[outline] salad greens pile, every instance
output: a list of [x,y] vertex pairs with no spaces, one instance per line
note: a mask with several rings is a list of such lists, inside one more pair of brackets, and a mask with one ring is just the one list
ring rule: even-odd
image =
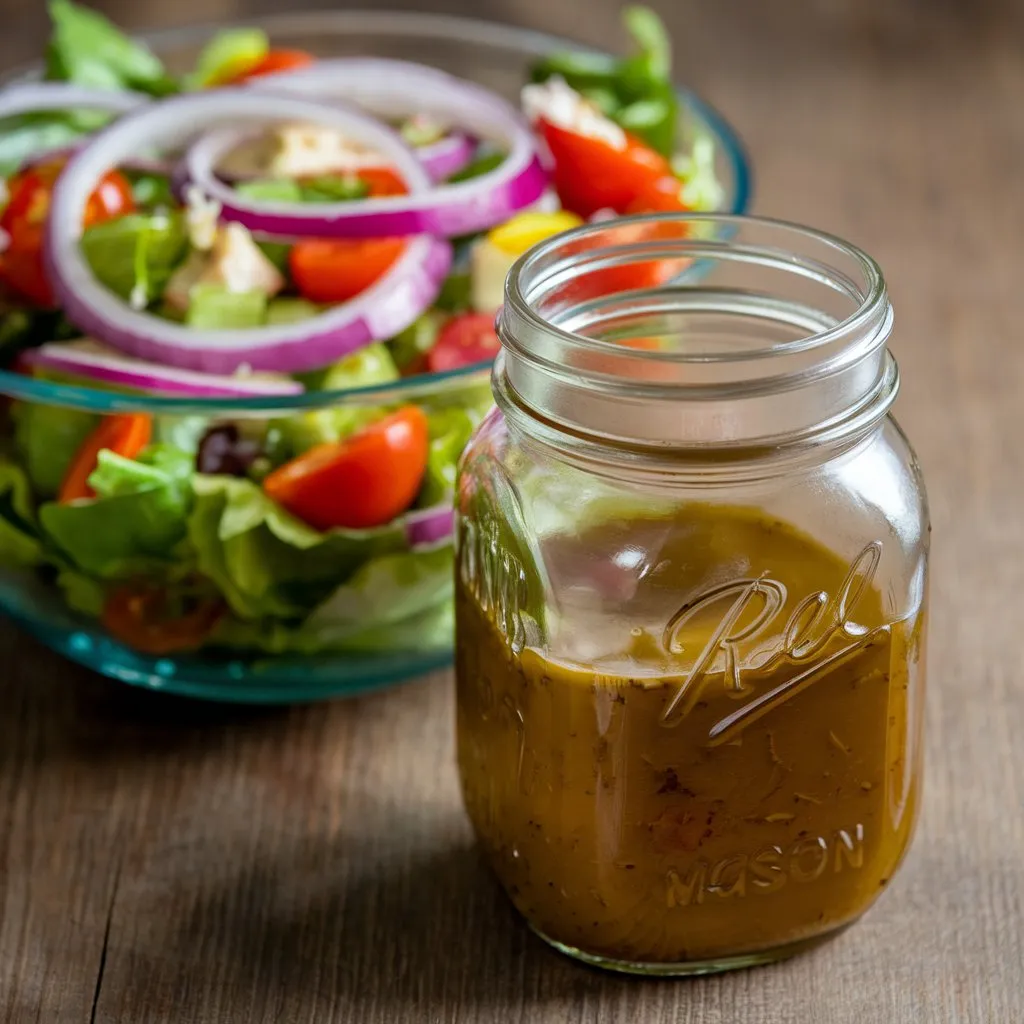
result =
[[[226,611],[203,641],[206,645],[269,651],[358,650],[385,648],[399,635],[414,637],[413,647],[443,646],[449,642],[451,554],[448,544],[413,549],[400,519],[372,529],[313,529],[268,498],[254,477],[196,472],[197,452],[211,425],[204,418],[156,418],[152,443],[133,459],[102,450],[89,480],[94,499],[63,503],[56,498],[67,469],[101,418],[81,411],[36,403],[16,405],[14,437],[0,460],[0,563],[41,570],[61,589],[69,606],[88,615],[101,615],[110,591],[142,581],[164,593],[167,607],[188,607],[206,601],[224,601]],[[424,503],[450,499],[457,458],[490,402],[486,386],[476,383],[458,397],[465,404],[429,412],[430,451],[421,499]],[[265,429],[288,454],[305,444],[300,435],[346,437],[356,428],[344,422],[355,410],[342,407],[275,422]],[[363,414],[378,417],[383,410],[369,406]]]
[[[83,102],[52,110],[34,107],[0,118],[0,361],[14,372],[128,396],[187,395],[198,412],[174,416],[140,399],[140,411],[103,415],[56,402],[10,400],[0,413],[0,571],[38,573],[81,615],[98,619],[116,640],[154,657],[199,649],[273,653],[445,647],[451,638],[451,508],[459,456],[492,404],[485,368],[499,348],[493,325],[506,271],[529,246],[598,214],[714,207],[720,202],[710,141],[683,144],[667,35],[655,14],[638,6],[623,12],[634,53],[624,58],[557,52],[536,63],[522,101],[530,126],[512,110],[509,122],[548,152],[554,170],[538,201],[524,181],[545,174],[535,153],[517,181],[504,180],[507,152],[416,110],[413,84],[437,73],[409,64],[409,116],[383,125],[412,146],[440,197],[447,183],[472,182],[511,205],[501,220],[437,238],[416,278],[392,289],[415,305],[400,324],[318,362],[305,355],[286,366],[248,365],[244,348],[228,372],[211,373],[187,345],[165,363],[128,347],[109,316],[84,317],[53,253],[62,226],[51,217],[81,152],[103,145],[102,129],[121,115],[97,107],[96,95],[136,93],[143,116],[184,95],[218,96],[220,88],[317,67],[312,55],[279,49],[258,29],[233,29],[213,37],[187,75],[173,76],[156,55],[95,12],[70,0],[49,0],[53,29],[45,60],[45,80],[72,85]],[[117,162],[94,184],[74,243],[109,307],[153,323],[155,337],[172,324],[216,353],[222,337],[282,338],[299,339],[377,285],[394,280],[421,235],[413,228],[383,237],[347,237],[333,229],[294,237],[260,230],[180,179],[181,149]],[[240,138],[216,169],[231,194],[255,210],[318,208],[362,210],[383,196],[400,204],[411,189],[393,164],[324,125],[273,122],[259,136]],[[405,399],[403,379],[467,371]],[[324,400],[292,412],[279,397],[323,392]],[[243,409],[207,398],[267,398]],[[380,395],[335,395],[367,388],[384,388]]]

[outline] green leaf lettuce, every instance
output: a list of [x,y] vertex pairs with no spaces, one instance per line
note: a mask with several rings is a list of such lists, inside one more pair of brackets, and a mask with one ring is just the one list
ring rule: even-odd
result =
[[168,75],[162,63],[146,46],[131,39],[99,12],[67,0],[50,0],[49,9],[52,25],[52,33],[47,52],[46,77],[51,80],[68,81],[92,88],[141,91],[160,96],[177,91],[177,85]]
[[293,625],[271,620],[245,622],[232,618],[223,622],[210,642],[233,648],[256,648],[272,653],[342,650],[356,652],[415,650],[422,651],[450,646],[453,624],[451,598],[453,571],[450,545],[428,550],[397,552],[372,559],[359,568],[346,583],[340,585],[303,623]]
[[188,481],[192,471],[191,457],[167,446],[153,446],[146,454],[145,461],[126,459],[108,450],[100,451],[97,468],[88,480],[97,497],[65,504],[47,503],[39,509],[39,519],[48,536],[82,573],[102,579],[118,579],[142,573],[156,575],[179,571],[183,565],[179,545],[185,539],[192,496]]
[[248,480],[230,477],[197,475],[193,481],[195,501],[188,525],[189,537],[197,557],[198,569],[216,584],[235,613],[242,618],[257,619],[268,616],[303,618],[369,558],[404,549],[406,541],[403,525],[395,524],[371,530],[335,530],[324,534],[311,528],[285,511]]

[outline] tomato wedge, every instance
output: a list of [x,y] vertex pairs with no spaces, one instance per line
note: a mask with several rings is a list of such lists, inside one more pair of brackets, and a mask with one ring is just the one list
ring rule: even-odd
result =
[[495,330],[493,314],[466,313],[453,317],[443,327],[435,344],[426,357],[426,368],[431,372],[445,372],[455,370],[494,358],[500,350],[500,343]]
[[672,175],[671,167],[664,157],[637,138],[627,133],[625,146],[620,148],[607,139],[576,133],[541,118],[537,125],[554,161],[553,183],[564,208],[587,219],[601,209],[611,209],[620,214],[642,193],[656,182]]
[[147,414],[118,414],[105,417],[97,428],[87,437],[78,450],[67,470],[58,495],[59,502],[64,503],[96,496],[87,480],[96,468],[100,451],[109,450],[126,458],[135,458],[149,443],[152,432],[152,420]]
[[646,184],[623,211],[628,214],[639,214],[661,212],[686,212],[689,208],[681,199],[682,184],[678,178],[671,175]]
[[[43,241],[53,187],[66,162],[61,159],[48,161],[20,172],[11,179],[8,188],[10,199],[0,218],[0,229],[7,235],[8,243],[0,259],[0,280],[16,292],[39,307],[53,307],[54,297],[48,280],[43,261]],[[100,182],[88,200],[84,217],[84,227],[90,227],[133,211],[134,205],[131,186],[127,179],[117,171],[110,171]]]
[[428,426],[425,414],[417,406],[407,406],[344,441],[318,445],[268,475],[263,482],[264,492],[298,518],[323,532],[333,528],[368,529],[386,524],[411,506],[421,486],[426,468],[429,448]]
[[273,49],[255,62],[227,76],[216,83],[226,85],[240,84],[250,79],[287,71],[297,70],[313,64],[315,59],[309,52],[296,49]]
[[103,625],[115,639],[142,653],[160,656],[196,649],[206,639],[225,612],[225,604],[218,598],[203,598],[191,603],[190,607],[170,613],[168,597],[164,589],[153,585],[131,584],[114,590],[106,601],[101,618]]
[[292,278],[301,295],[312,302],[323,303],[337,303],[347,301],[373,284],[390,269],[405,249],[406,240],[402,238],[381,238],[377,239],[327,240],[313,239],[297,241],[289,253],[289,266]]
[[[373,284],[391,268],[405,250],[407,238],[371,238],[334,240],[318,239],[300,240],[292,248],[289,255],[289,266],[292,278],[302,297],[317,303],[337,303],[347,301]],[[397,196],[407,194],[407,185],[394,170],[382,167],[361,169],[357,176],[369,185],[369,197]]]

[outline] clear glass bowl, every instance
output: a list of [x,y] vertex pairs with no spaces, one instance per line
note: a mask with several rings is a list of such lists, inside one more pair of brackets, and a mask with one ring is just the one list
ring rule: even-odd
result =
[[[372,649],[303,654],[203,653],[162,657],[139,654],[111,637],[97,619],[71,611],[58,587],[32,570],[0,565],[0,608],[52,649],[101,673],[135,685],[202,698],[253,703],[288,703],[355,693],[397,682],[450,664],[452,653],[450,631],[436,628],[444,613],[438,609],[431,635],[445,637],[428,645],[396,634],[395,644]],[[584,48],[541,33],[444,15],[347,11],[289,14],[245,21],[266,29],[275,45],[305,49],[323,56],[368,55],[408,59],[432,64],[516,99],[530,61],[555,49]],[[354,391],[312,392],[286,398],[186,400],[135,396],[32,379],[0,371],[0,393],[9,399],[98,413],[143,412],[166,418],[194,415],[223,418],[261,419],[341,405],[351,406],[444,400],[466,387],[481,387],[489,370],[483,365],[454,373],[407,379],[400,384]],[[726,194],[722,210],[739,214],[747,210],[751,176],[745,152],[734,131],[709,105],[683,89],[681,111],[685,133],[708,132],[716,142],[718,173]],[[187,68],[208,37],[223,26],[212,25],[155,33],[148,40],[172,68]]]

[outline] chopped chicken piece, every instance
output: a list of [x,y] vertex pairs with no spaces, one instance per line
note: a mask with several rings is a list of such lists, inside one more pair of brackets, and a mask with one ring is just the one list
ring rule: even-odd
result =
[[302,178],[351,172],[370,167],[379,167],[386,164],[381,155],[353,140],[337,129],[313,123],[289,122],[279,125],[257,138],[245,141],[221,161],[217,171],[227,177],[246,178],[259,177],[282,178]]
[[579,135],[602,140],[618,149],[624,149],[628,141],[625,131],[569,85],[561,77],[555,76],[540,84],[527,85],[522,90],[521,98],[523,110],[532,124],[542,119],[555,126]]
[[193,251],[185,262],[172,276],[164,292],[164,301],[173,309],[183,312],[188,311],[192,289],[199,284],[219,285],[233,292],[246,292],[259,291],[270,297],[277,295],[285,285],[284,278],[259,247],[248,230],[240,224],[230,223],[219,228],[212,249],[208,253]]

